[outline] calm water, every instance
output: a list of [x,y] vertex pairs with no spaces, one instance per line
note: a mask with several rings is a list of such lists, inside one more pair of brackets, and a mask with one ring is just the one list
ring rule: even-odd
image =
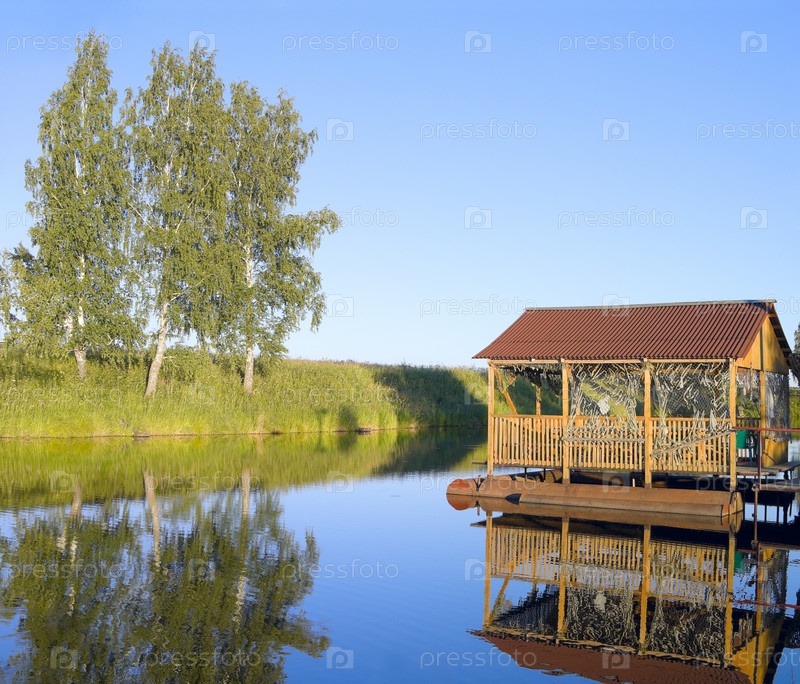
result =
[[[793,615],[800,588],[800,554],[773,542],[798,537],[795,526],[759,525],[760,548],[752,548],[752,524],[703,530],[633,525],[625,521],[582,521],[513,515],[454,509],[444,497],[452,478],[479,474],[487,453],[482,431],[280,438],[0,444],[4,464],[0,516],[0,659],[6,681],[436,681],[463,681],[477,677],[502,677],[504,682],[559,681],[796,681],[800,676],[800,626]],[[646,606],[638,598],[643,575],[650,592]],[[637,654],[640,643],[659,657]],[[545,639],[561,632],[559,646]]]

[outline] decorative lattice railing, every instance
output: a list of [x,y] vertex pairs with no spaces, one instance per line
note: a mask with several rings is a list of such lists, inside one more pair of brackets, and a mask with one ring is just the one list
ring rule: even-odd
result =
[[652,441],[650,472],[727,475],[730,467],[730,421],[690,418],[652,418],[648,427],[643,417],[638,417],[634,426],[627,421],[617,421],[590,416],[572,418],[569,424],[560,416],[512,415],[493,415],[491,454],[493,465],[510,465],[524,467],[563,468],[566,458],[570,468],[629,472],[645,470],[646,439]]

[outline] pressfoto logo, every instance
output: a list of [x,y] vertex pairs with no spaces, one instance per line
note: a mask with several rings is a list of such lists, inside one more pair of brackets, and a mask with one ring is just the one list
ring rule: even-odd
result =
[[340,52],[349,51],[393,51],[398,49],[400,44],[397,36],[391,35],[385,36],[379,33],[372,35],[364,35],[359,31],[354,31],[349,35],[310,35],[284,36],[282,43],[282,52],[302,51],[302,50],[327,52],[334,51]]
[[50,488],[52,492],[75,492],[77,489],[77,476],[74,474],[61,471],[53,471],[50,475]]
[[479,559],[471,558],[465,560],[464,567],[464,579],[468,581],[475,580],[482,580],[486,578],[487,569],[485,561]]
[[201,582],[206,581],[210,582],[214,580],[216,576],[216,569],[215,565],[211,560],[207,561],[203,559],[193,558],[188,561],[187,566],[187,572],[189,579],[195,582]]
[[622,492],[626,491],[626,487],[630,485],[630,476],[617,473],[609,473],[602,476],[602,487],[603,491]]
[[487,392],[485,383],[481,385],[473,385],[465,387],[463,393],[463,401],[464,405],[471,405],[486,406],[488,401],[486,397]]
[[800,139],[800,126],[793,120],[786,122],[777,121],[773,118],[768,118],[762,122],[724,123],[720,122],[714,123],[699,123],[696,128],[696,141],[711,139],[728,139],[773,140]]
[[741,208],[740,213],[740,229],[768,229],[768,211],[764,209],[758,209],[753,206],[746,206]]
[[629,141],[630,137],[630,122],[611,118],[607,118],[603,120],[602,129],[602,139],[605,141]]
[[464,49],[465,53],[490,53],[492,49],[492,33],[485,33],[473,30],[467,30],[464,35]]
[[213,52],[216,48],[216,34],[197,30],[193,30],[189,32],[188,37],[189,49],[191,50],[197,47]]
[[[45,52],[43,51],[74,51],[77,45],[86,39],[87,34],[80,32],[73,35],[12,35],[7,38],[6,45],[6,52],[27,51]],[[119,36],[101,36],[106,42],[110,51],[122,50],[124,43],[123,38]]]
[[464,212],[464,229],[492,229],[492,211],[488,209],[482,209],[476,206],[467,206]]
[[630,314],[630,297],[622,297],[616,294],[605,294],[602,299],[603,316],[614,317],[624,317]]
[[326,298],[326,302],[325,315],[331,317],[354,317],[354,297],[347,297],[337,294],[329,294]]
[[626,35],[577,35],[571,36],[563,35],[558,38],[558,52],[579,51],[631,51],[671,51],[675,46],[675,40],[673,36],[669,35],[662,36],[655,33],[649,35],[640,33],[634,30],[629,30]]
[[760,33],[750,30],[741,31],[740,38],[740,53],[766,53],[768,50],[768,33]]
[[630,669],[630,654],[613,651],[605,651],[602,655],[602,668],[605,670],[626,670]]
[[353,476],[339,471],[330,471],[326,479],[327,481],[327,491],[330,493],[352,493],[354,490]]
[[328,141],[354,141],[354,122],[344,120],[337,118],[332,118],[327,120],[326,129]]
[[77,670],[79,652],[75,649],[68,649],[64,647],[55,647],[51,649],[50,658],[50,668],[64,670]]
[[336,646],[331,646],[326,652],[326,665],[327,669],[354,669],[354,651],[351,649],[346,649]]

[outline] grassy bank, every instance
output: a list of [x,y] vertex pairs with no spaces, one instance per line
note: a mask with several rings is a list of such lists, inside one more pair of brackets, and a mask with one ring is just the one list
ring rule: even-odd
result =
[[432,426],[485,424],[486,373],[475,369],[376,365],[347,362],[276,361],[259,367],[253,395],[244,394],[238,370],[199,352],[174,350],[167,354],[157,395],[148,401],[142,397],[147,368],[145,361],[118,365],[90,362],[86,382],[77,381],[72,360],[41,359],[10,351],[0,355],[0,435],[7,437],[53,437],[241,433],[310,432],[369,429],[396,429]]

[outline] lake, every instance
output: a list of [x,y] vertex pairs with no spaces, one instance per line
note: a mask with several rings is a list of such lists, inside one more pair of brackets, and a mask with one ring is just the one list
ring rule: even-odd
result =
[[789,524],[782,528],[760,516],[758,545],[753,546],[752,504],[743,520],[727,524],[639,525],[627,519],[575,520],[547,510],[535,517],[452,507],[444,493],[451,479],[482,474],[487,451],[484,430],[303,436],[2,442],[0,529],[0,679],[7,681],[388,681],[459,682],[480,677],[517,681],[666,681],[793,682],[800,674],[800,614],[794,610],[800,588],[800,553],[782,542],[798,539],[795,501],[785,502]]

